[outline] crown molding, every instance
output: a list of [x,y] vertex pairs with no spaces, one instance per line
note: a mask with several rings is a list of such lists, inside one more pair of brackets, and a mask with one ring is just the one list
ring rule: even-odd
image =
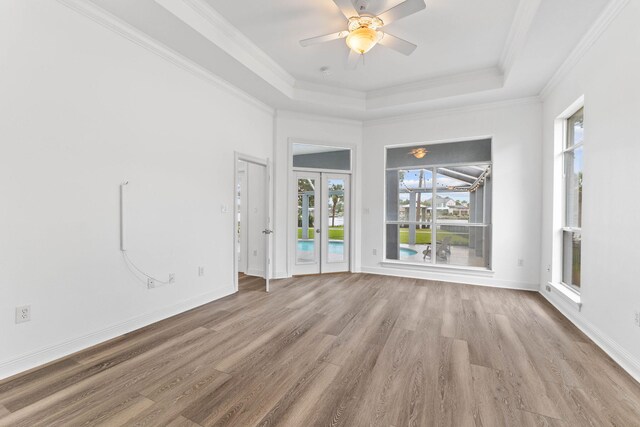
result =
[[207,3],[203,0],[153,0],[158,4],[174,15],[183,22],[206,38],[289,98],[293,98],[294,92],[295,78],[291,75]]
[[204,68],[164,45],[88,0],[56,0],[61,4],[99,24],[117,34],[180,68],[228,93],[233,95],[269,114],[274,115],[274,109],[238,88],[230,84]]
[[340,118],[323,115],[318,115],[282,109],[278,109],[275,114],[278,119],[287,119],[311,121],[313,122],[337,125],[358,126],[362,126],[363,121],[359,120]]
[[546,100],[553,90],[569,73],[596,42],[614,20],[626,6],[630,0],[611,0],[597,19],[581,39],[580,41],[547,83],[540,93],[541,100]]
[[363,91],[340,87],[323,84],[307,81],[297,80],[295,84],[296,89],[306,90],[320,92],[324,93],[349,97],[357,99],[366,100],[367,92]]
[[367,91],[367,99],[383,98],[392,95],[404,92],[411,92],[440,87],[449,86],[474,80],[488,76],[501,76],[501,71],[494,67],[492,68],[480,69],[462,73],[452,74],[415,81],[373,90]]
[[334,105],[338,105],[343,108],[356,112],[365,112],[367,107],[366,100],[366,93],[348,89],[343,89],[301,81],[296,82],[294,99],[301,102],[323,106]]
[[488,90],[504,88],[504,77],[498,68],[482,69],[464,73],[455,74],[413,82],[407,83],[369,92],[367,98],[367,110],[371,111],[396,106],[412,104],[474,93]]
[[455,114],[461,114],[498,109],[511,108],[518,106],[542,104],[539,96],[517,98],[500,101],[467,105],[461,107],[440,109],[436,109],[410,114],[388,117],[377,119],[364,120],[363,124],[365,128],[383,125],[401,123],[414,120],[421,120],[436,117]]
[[521,51],[524,46],[535,17],[541,4],[541,0],[520,0],[518,7],[499,60],[499,67],[506,79],[510,72],[514,62],[517,56]]

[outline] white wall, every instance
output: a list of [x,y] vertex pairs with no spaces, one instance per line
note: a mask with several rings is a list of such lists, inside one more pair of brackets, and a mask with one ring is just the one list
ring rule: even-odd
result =
[[[191,74],[53,0],[13,0],[0,3],[0,378],[221,296],[233,292],[233,257],[234,149],[260,158],[272,156],[273,114]],[[162,278],[175,272],[177,283],[149,291],[126,267],[119,251],[118,184],[129,179],[129,253],[138,265]],[[14,325],[14,307],[31,304],[33,321]],[[198,266],[205,266],[205,277],[198,277]],[[221,205],[227,205],[227,213],[222,213]]]
[[[543,145],[543,208],[544,206],[541,275],[541,292],[634,375],[640,380],[640,328],[634,324],[636,312],[640,311],[640,287],[637,282],[640,275],[640,248],[636,230],[640,201],[637,189],[638,162],[640,158],[637,124],[640,113],[640,66],[638,22],[640,18],[640,4],[632,0],[621,12],[599,39],[545,99],[543,111],[544,134]],[[545,269],[553,262],[552,240],[559,232],[560,220],[553,220],[554,120],[583,94],[585,99],[585,154],[584,169],[581,313],[556,292],[548,293],[543,288],[552,275]]]
[[[335,119],[285,111],[277,111],[276,130],[274,149],[274,158],[275,162],[274,173],[275,177],[274,206],[274,267],[273,272],[275,277],[286,277],[293,273],[287,269],[287,259],[291,257],[295,248],[288,248],[288,233],[292,231],[290,209],[290,198],[295,196],[289,194],[289,172],[290,168],[289,153],[289,146],[292,140],[321,144],[332,144],[354,146],[355,155],[353,160],[356,168],[356,174],[352,177],[353,199],[355,213],[359,212],[360,200],[360,165],[362,137],[362,124],[356,121]],[[356,221],[354,232],[355,257],[352,270],[359,271],[360,228],[359,221]]]
[[[539,281],[539,260],[541,207],[540,171],[541,167],[541,105],[535,100],[523,100],[515,102],[402,118],[382,120],[367,123],[364,127],[362,197],[362,270],[367,272],[478,284],[529,289],[537,289]],[[384,207],[384,146],[460,139],[490,135],[493,139],[492,149],[493,163],[493,247],[492,262],[493,274],[471,274],[431,269],[427,272],[423,269],[388,267],[380,265],[384,255],[383,241]],[[518,267],[518,258],[524,259],[524,266]]]

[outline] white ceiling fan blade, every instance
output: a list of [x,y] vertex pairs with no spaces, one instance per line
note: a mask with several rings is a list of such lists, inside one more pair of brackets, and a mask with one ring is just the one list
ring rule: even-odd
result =
[[353,70],[357,67],[358,63],[360,60],[362,55],[356,52],[351,49],[349,49],[349,54],[347,60],[347,69],[352,70]]
[[417,47],[416,45],[407,41],[387,33],[384,33],[383,38],[377,43],[391,49],[395,50],[407,56],[411,54]]
[[315,37],[307,39],[302,40],[299,42],[302,47],[306,47],[312,45],[331,41],[344,38],[350,33],[347,31],[342,31],[340,32],[334,33]]
[[333,0],[345,17],[348,19],[352,17],[357,17],[360,15],[359,14],[355,8],[351,0]]
[[383,21],[384,25],[386,25],[420,11],[421,10],[426,8],[425,0],[405,0],[405,1],[377,16]]

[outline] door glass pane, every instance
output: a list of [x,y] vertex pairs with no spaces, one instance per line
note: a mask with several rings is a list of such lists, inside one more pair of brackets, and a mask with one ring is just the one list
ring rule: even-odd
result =
[[316,259],[315,230],[315,217],[314,213],[315,203],[315,180],[307,178],[298,178],[297,183],[298,194],[297,201],[298,205],[297,226],[297,238],[296,259],[298,263],[313,263]]
[[327,179],[327,223],[328,227],[327,234],[327,262],[343,262],[345,259],[344,247],[345,203],[345,180],[340,178]]
[[582,191],[583,169],[583,147],[581,146],[573,150],[565,153],[566,195],[566,226],[580,228],[582,215]]
[[398,170],[398,213],[397,220],[400,221],[431,223],[431,210],[432,188],[432,171],[429,169]]
[[490,239],[489,227],[458,225],[439,225],[436,230],[436,243],[429,248],[428,257],[435,257],[436,264],[489,268],[490,262],[488,255],[490,246],[489,237]]
[[580,289],[581,283],[581,235],[579,232],[567,231],[563,231],[563,283]]
[[490,199],[488,195],[490,182],[489,165],[469,165],[467,166],[455,166],[438,168],[436,181],[437,195],[434,209],[437,217],[437,221],[458,224],[466,224],[471,223],[482,224],[488,222],[487,214],[489,206],[485,206]]

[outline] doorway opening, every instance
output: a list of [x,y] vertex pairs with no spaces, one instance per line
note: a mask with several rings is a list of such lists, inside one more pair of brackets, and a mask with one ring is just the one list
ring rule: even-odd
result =
[[295,214],[292,223],[294,240],[293,275],[301,275],[343,272],[351,270],[351,150],[347,148],[304,144],[293,144],[293,174]]
[[263,289],[269,292],[270,262],[270,239],[271,233],[269,209],[270,192],[269,161],[254,158],[236,153],[235,165],[234,242],[234,277],[235,289],[244,291],[243,286],[251,283],[250,290]]

